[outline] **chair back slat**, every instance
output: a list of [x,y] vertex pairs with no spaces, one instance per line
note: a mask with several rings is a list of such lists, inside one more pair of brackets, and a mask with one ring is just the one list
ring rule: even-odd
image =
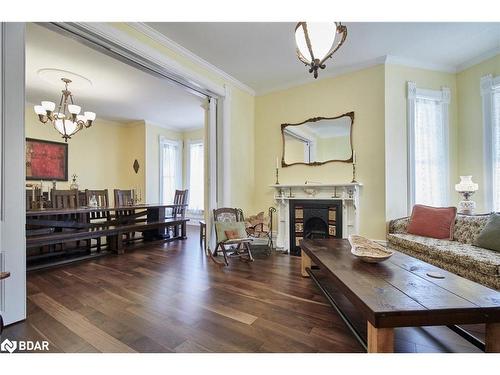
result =
[[126,206],[134,204],[133,200],[134,196],[133,195],[133,190],[128,190],[114,189],[114,200],[115,206]]
[[51,196],[53,208],[76,208],[80,207],[79,194],[78,190],[60,190],[53,189],[51,192]]
[[[178,205],[183,205],[187,204],[188,198],[188,189],[184,190],[176,190],[175,192],[173,204]],[[183,206],[181,207],[177,207],[173,208],[172,213],[174,217],[184,217],[185,215],[186,208],[187,207]]]
[[[109,200],[108,189],[100,190],[90,190],[86,189],[85,192],[86,201],[88,206],[90,201],[93,196],[96,198],[98,207],[109,207]],[[110,211],[103,211],[101,212],[90,212],[90,219],[110,219]]]

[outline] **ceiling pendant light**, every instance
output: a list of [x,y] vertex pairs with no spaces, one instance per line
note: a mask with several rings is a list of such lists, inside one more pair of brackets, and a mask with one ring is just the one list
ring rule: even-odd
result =
[[34,111],[38,116],[40,121],[45,124],[50,120],[55,129],[59,132],[66,141],[83,128],[89,128],[92,124],[96,117],[96,113],[87,111],[82,115],[80,114],[81,110],[80,106],[74,104],[72,92],[68,90],[68,86],[72,81],[66,78],[61,78],[66,87],[62,90],[62,94],[59,105],[56,112],[56,105],[54,102],[46,101],[42,101],[40,105],[34,105]]
[[314,78],[318,78],[318,69],[326,68],[325,61],[333,55],[342,45],[345,41],[347,36],[347,28],[339,22],[330,23],[302,22],[298,22],[295,28],[295,32],[296,52],[298,57],[301,62],[310,67],[309,72],[314,74]]

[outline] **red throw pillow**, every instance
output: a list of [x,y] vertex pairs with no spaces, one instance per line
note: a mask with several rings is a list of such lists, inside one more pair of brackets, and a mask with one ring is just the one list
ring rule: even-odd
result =
[[440,239],[446,239],[453,240],[453,233],[457,207],[433,207],[421,205],[414,205],[407,230],[407,232],[411,234]]

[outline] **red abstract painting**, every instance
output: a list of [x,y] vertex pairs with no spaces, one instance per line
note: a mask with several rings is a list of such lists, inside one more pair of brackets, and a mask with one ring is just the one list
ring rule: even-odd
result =
[[28,138],[26,140],[26,180],[47,180],[68,181],[68,170],[67,166],[68,156],[68,144]]

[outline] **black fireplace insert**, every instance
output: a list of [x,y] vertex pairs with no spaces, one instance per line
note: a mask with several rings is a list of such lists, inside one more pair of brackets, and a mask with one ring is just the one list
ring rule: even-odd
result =
[[290,255],[301,256],[300,241],[304,239],[342,238],[342,201],[333,199],[321,200],[291,200],[290,205]]

